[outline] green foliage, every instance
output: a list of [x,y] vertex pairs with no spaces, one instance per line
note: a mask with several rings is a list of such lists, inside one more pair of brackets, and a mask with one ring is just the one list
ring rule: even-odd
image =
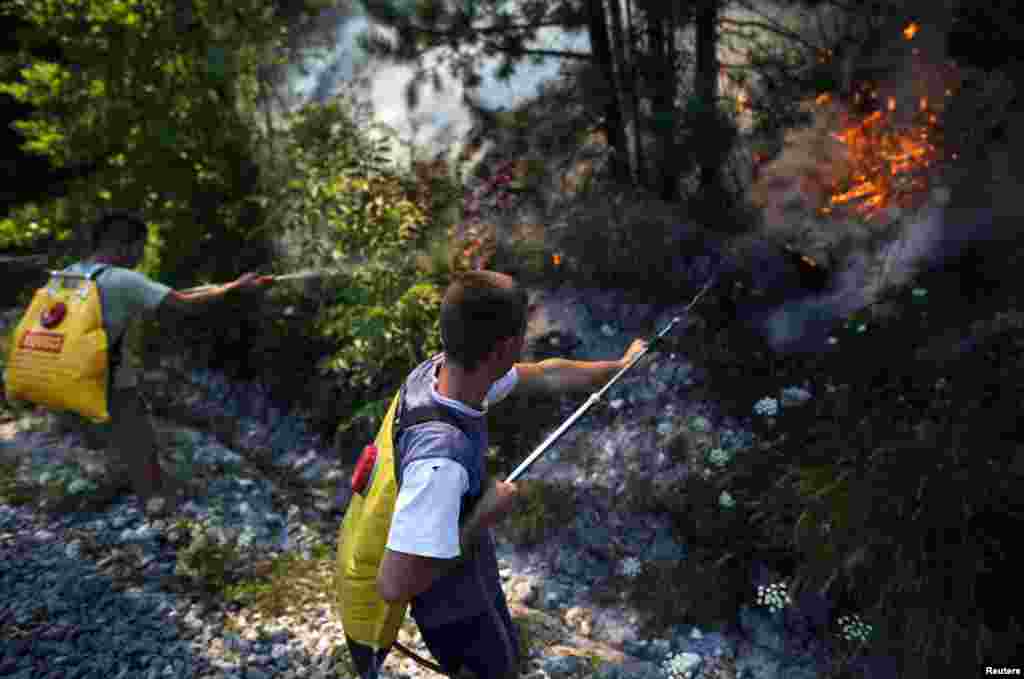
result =
[[575,517],[575,497],[571,484],[533,480],[522,482],[520,505],[518,511],[501,524],[501,528],[510,540],[517,544],[528,545],[539,543],[546,539],[555,530]]
[[266,620],[288,614],[288,609],[298,608],[301,604],[318,602],[323,593],[329,587],[330,573],[332,565],[330,549],[322,544],[317,544],[313,551],[312,557],[308,559],[299,554],[288,552],[274,558],[267,573],[262,576],[246,579],[227,586],[224,591],[226,599],[257,610]]
[[349,417],[344,419],[337,427],[337,433],[341,436],[343,441],[347,441],[357,447],[365,443],[358,440],[359,435],[375,436],[375,432],[379,429],[391,401],[391,397],[366,403],[356,408]]
[[680,624],[723,625],[735,620],[737,611],[744,601],[750,598],[749,578],[739,561],[714,561],[709,550],[691,548],[686,558],[678,561],[655,561],[646,563],[638,576],[631,578],[616,575],[613,587],[625,592],[625,601],[632,607],[642,612],[641,631],[645,637],[662,636],[667,629]]
[[215,517],[206,523],[189,520],[181,522],[181,528],[189,533],[189,543],[177,553],[175,574],[190,577],[198,585],[210,591],[221,591],[232,581],[232,574],[242,562],[242,556],[239,550],[239,536],[229,534]]
[[13,506],[20,506],[32,503],[38,495],[38,490],[20,480],[17,474],[19,464],[17,460],[0,460],[0,502]]
[[[938,290],[943,276],[938,272],[919,278],[895,300],[891,318],[861,334],[843,335],[844,351],[832,355],[749,360],[755,352],[732,352],[740,374],[762,386],[732,414],[747,415],[754,400],[810,378],[814,400],[800,407],[784,408],[772,425],[758,424],[758,444],[729,460],[709,477],[704,492],[688,486],[679,495],[688,499],[673,511],[684,540],[708,548],[708,559],[729,558],[733,563],[757,553],[793,581],[794,596],[818,589],[838,603],[842,612],[859,611],[874,623],[870,652],[899,657],[906,676],[925,676],[944,667],[968,668],[992,656],[1010,653],[1021,626],[1019,615],[1000,598],[1017,577],[1008,558],[1007,542],[1020,528],[1024,513],[1011,488],[1020,483],[1019,438],[1016,428],[1024,343],[1019,312],[1005,312],[1005,301],[989,300],[990,310],[938,303],[928,304],[928,326],[922,326],[924,297],[911,294],[914,289]],[[979,345],[970,353],[936,363],[915,360],[915,349],[939,327],[967,327]],[[728,488],[743,524],[717,524],[710,509],[716,491]],[[711,382],[720,382],[723,368],[712,365]],[[850,654],[866,648],[858,640]]]
[[323,286],[320,303],[323,312],[317,319],[314,332],[341,348],[321,361],[321,370],[348,375],[351,385],[367,388],[378,382],[381,376],[405,371],[439,348],[437,318],[441,296],[435,285],[422,281],[407,255],[410,244],[420,241],[431,222],[432,196],[414,192],[412,183],[390,167],[385,156],[390,144],[385,140],[372,141],[368,130],[359,127],[355,108],[340,100],[328,105],[312,105],[293,115],[286,134],[281,137],[284,165],[278,172],[291,179],[266,199],[276,206],[276,220],[297,248],[293,262],[307,268],[332,267],[341,261],[352,262],[347,275],[337,277]]
[[[417,284],[407,290],[387,307],[380,305],[353,305],[342,303],[328,310],[323,328],[342,348],[331,357],[327,364],[332,370],[354,371],[352,382],[369,388],[378,378],[378,374],[395,375],[405,372],[430,355],[440,350],[439,316],[442,293],[432,284]],[[370,289],[371,284],[366,281],[365,286]]]
[[537,636],[537,631],[540,625],[531,619],[531,613],[527,613],[524,617],[513,618],[513,623],[516,627],[519,642],[520,672],[525,673],[529,671],[529,661],[531,653],[531,649]]
[[560,418],[560,397],[537,395],[518,395],[514,392],[488,412],[489,441],[496,450],[496,474],[507,475],[565,418]]
[[[117,206],[142,209],[169,248],[156,254],[157,269],[173,285],[194,276],[201,260],[217,275],[232,266],[217,254],[244,252],[258,217],[245,198],[252,188],[250,148],[256,145],[252,125],[239,111],[249,108],[242,82],[255,77],[256,70],[282,44],[281,27],[271,4],[258,0],[193,7],[189,21],[156,0],[131,3],[100,0],[37,2],[15,0],[5,9],[30,25],[20,34],[6,82],[0,83],[0,91],[33,107],[31,117],[14,123],[25,139],[23,150],[46,157],[54,167],[74,169],[65,197],[19,205],[0,223],[0,247],[23,246],[51,234],[61,241],[81,230],[102,207]],[[60,47],[50,62],[38,56],[40,48]]]

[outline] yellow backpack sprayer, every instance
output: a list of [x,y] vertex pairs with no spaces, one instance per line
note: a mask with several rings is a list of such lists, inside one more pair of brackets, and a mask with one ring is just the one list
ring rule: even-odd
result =
[[37,290],[27,310],[12,336],[9,357],[4,377],[7,397],[13,401],[26,401],[57,410],[74,411],[95,422],[107,422],[110,418],[108,407],[108,377],[110,370],[110,346],[102,318],[102,307],[95,277],[107,266],[99,264],[86,274],[66,272],[51,272],[51,279],[46,286]]

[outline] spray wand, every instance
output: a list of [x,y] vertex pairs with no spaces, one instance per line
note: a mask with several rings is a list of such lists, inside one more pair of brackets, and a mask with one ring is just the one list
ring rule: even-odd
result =
[[[270,276],[275,282],[291,280],[303,280],[342,274],[345,271],[302,271],[287,274],[275,275]],[[216,288],[221,286],[214,284],[207,284],[181,290],[184,293],[195,293]]]
[[[651,338],[645,348],[637,354],[614,376],[599,391],[592,394],[586,402],[569,418],[552,433],[506,478],[506,484],[514,481],[520,476],[594,404],[601,399],[605,392],[651,350],[666,335],[671,331],[674,326],[682,320],[683,316],[681,315],[673,318],[667,326]],[[684,314],[692,308],[714,283],[716,276],[712,276],[703,288],[683,311]]]

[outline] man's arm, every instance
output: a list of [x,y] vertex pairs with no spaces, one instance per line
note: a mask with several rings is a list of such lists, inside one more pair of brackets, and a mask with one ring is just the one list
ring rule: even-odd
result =
[[229,291],[229,284],[195,293],[187,293],[171,290],[164,298],[157,310],[157,315],[169,320],[174,320],[184,317],[197,315],[215,302],[221,300]]
[[158,309],[158,313],[178,315],[194,315],[202,311],[215,302],[220,300],[234,288],[234,282],[191,293],[172,290],[167,294]]
[[552,396],[567,392],[596,390],[605,384],[638,354],[646,350],[648,345],[647,341],[639,339],[633,341],[621,359],[610,361],[574,361],[562,358],[551,358],[535,363],[518,363],[514,365],[517,375],[515,393]]
[[552,396],[565,392],[573,392],[591,390],[598,388],[605,383],[626,364],[622,361],[596,361],[588,362],[576,361],[560,358],[551,358],[535,363],[518,363],[514,366],[517,373],[516,394],[523,394]]
[[215,302],[223,299],[225,295],[233,291],[256,290],[265,288],[274,282],[274,276],[264,276],[254,273],[246,273],[234,281],[224,284],[193,292],[181,292],[172,290],[166,295],[157,309],[157,313],[172,317],[195,314],[203,310]]
[[377,578],[377,589],[382,598],[389,603],[397,603],[407,601],[428,589],[439,578],[462,563],[473,548],[485,528],[492,526],[512,510],[518,492],[515,484],[496,482],[483,496],[474,510],[459,529],[460,556],[453,559],[436,558],[404,553],[386,549]]

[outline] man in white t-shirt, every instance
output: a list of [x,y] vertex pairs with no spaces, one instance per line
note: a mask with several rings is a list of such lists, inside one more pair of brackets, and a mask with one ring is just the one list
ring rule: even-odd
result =
[[[465,667],[481,679],[503,679],[517,675],[519,659],[518,640],[501,587],[494,544],[489,528],[512,512],[518,492],[515,484],[487,480],[484,459],[487,448],[486,410],[513,391],[548,395],[599,388],[647,346],[643,340],[634,341],[620,360],[583,362],[554,358],[535,363],[519,363],[525,339],[528,313],[527,293],[509,276],[494,271],[470,271],[459,276],[446,290],[440,320],[444,352],[418,365],[405,381],[396,421],[395,470],[399,489],[376,585],[381,598],[392,603],[412,601],[411,612],[431,653],[452,677]],[[376,678],[388,650],[376,652],[348,637],[347,642],[358,671],[364,679]],[[418,415],[442,407],[443,419],[418,420]]]
[[149,231],[143,218],[133,212],[114,210],[104,215],[93,227],[94,252],[85,261],[69,266],[67,271],[83,271],[88,264],[99,263],[111,265],[95,278],[100,294],[104,326],[111,346],[110,422],[104,427],[111,479],[110,485],[94,494],[94,505],[101,506],[125,490],[134,490],[144,507],[156,496],[163,496],[164,508],[150,507],[151,513],[164,513],[174,509],[181,485],[163,472],[158,461],[156,438],[148,407],[138,392],[138,368],[126,360],[124,337],[130,326],[144,316],[158,311],[168,320],[175,322],[222,298],[230,291],[261,289],[273,281],[271,277],[248,273],[231,283],[195,293],[178,292],[133,270],[142,259]]

